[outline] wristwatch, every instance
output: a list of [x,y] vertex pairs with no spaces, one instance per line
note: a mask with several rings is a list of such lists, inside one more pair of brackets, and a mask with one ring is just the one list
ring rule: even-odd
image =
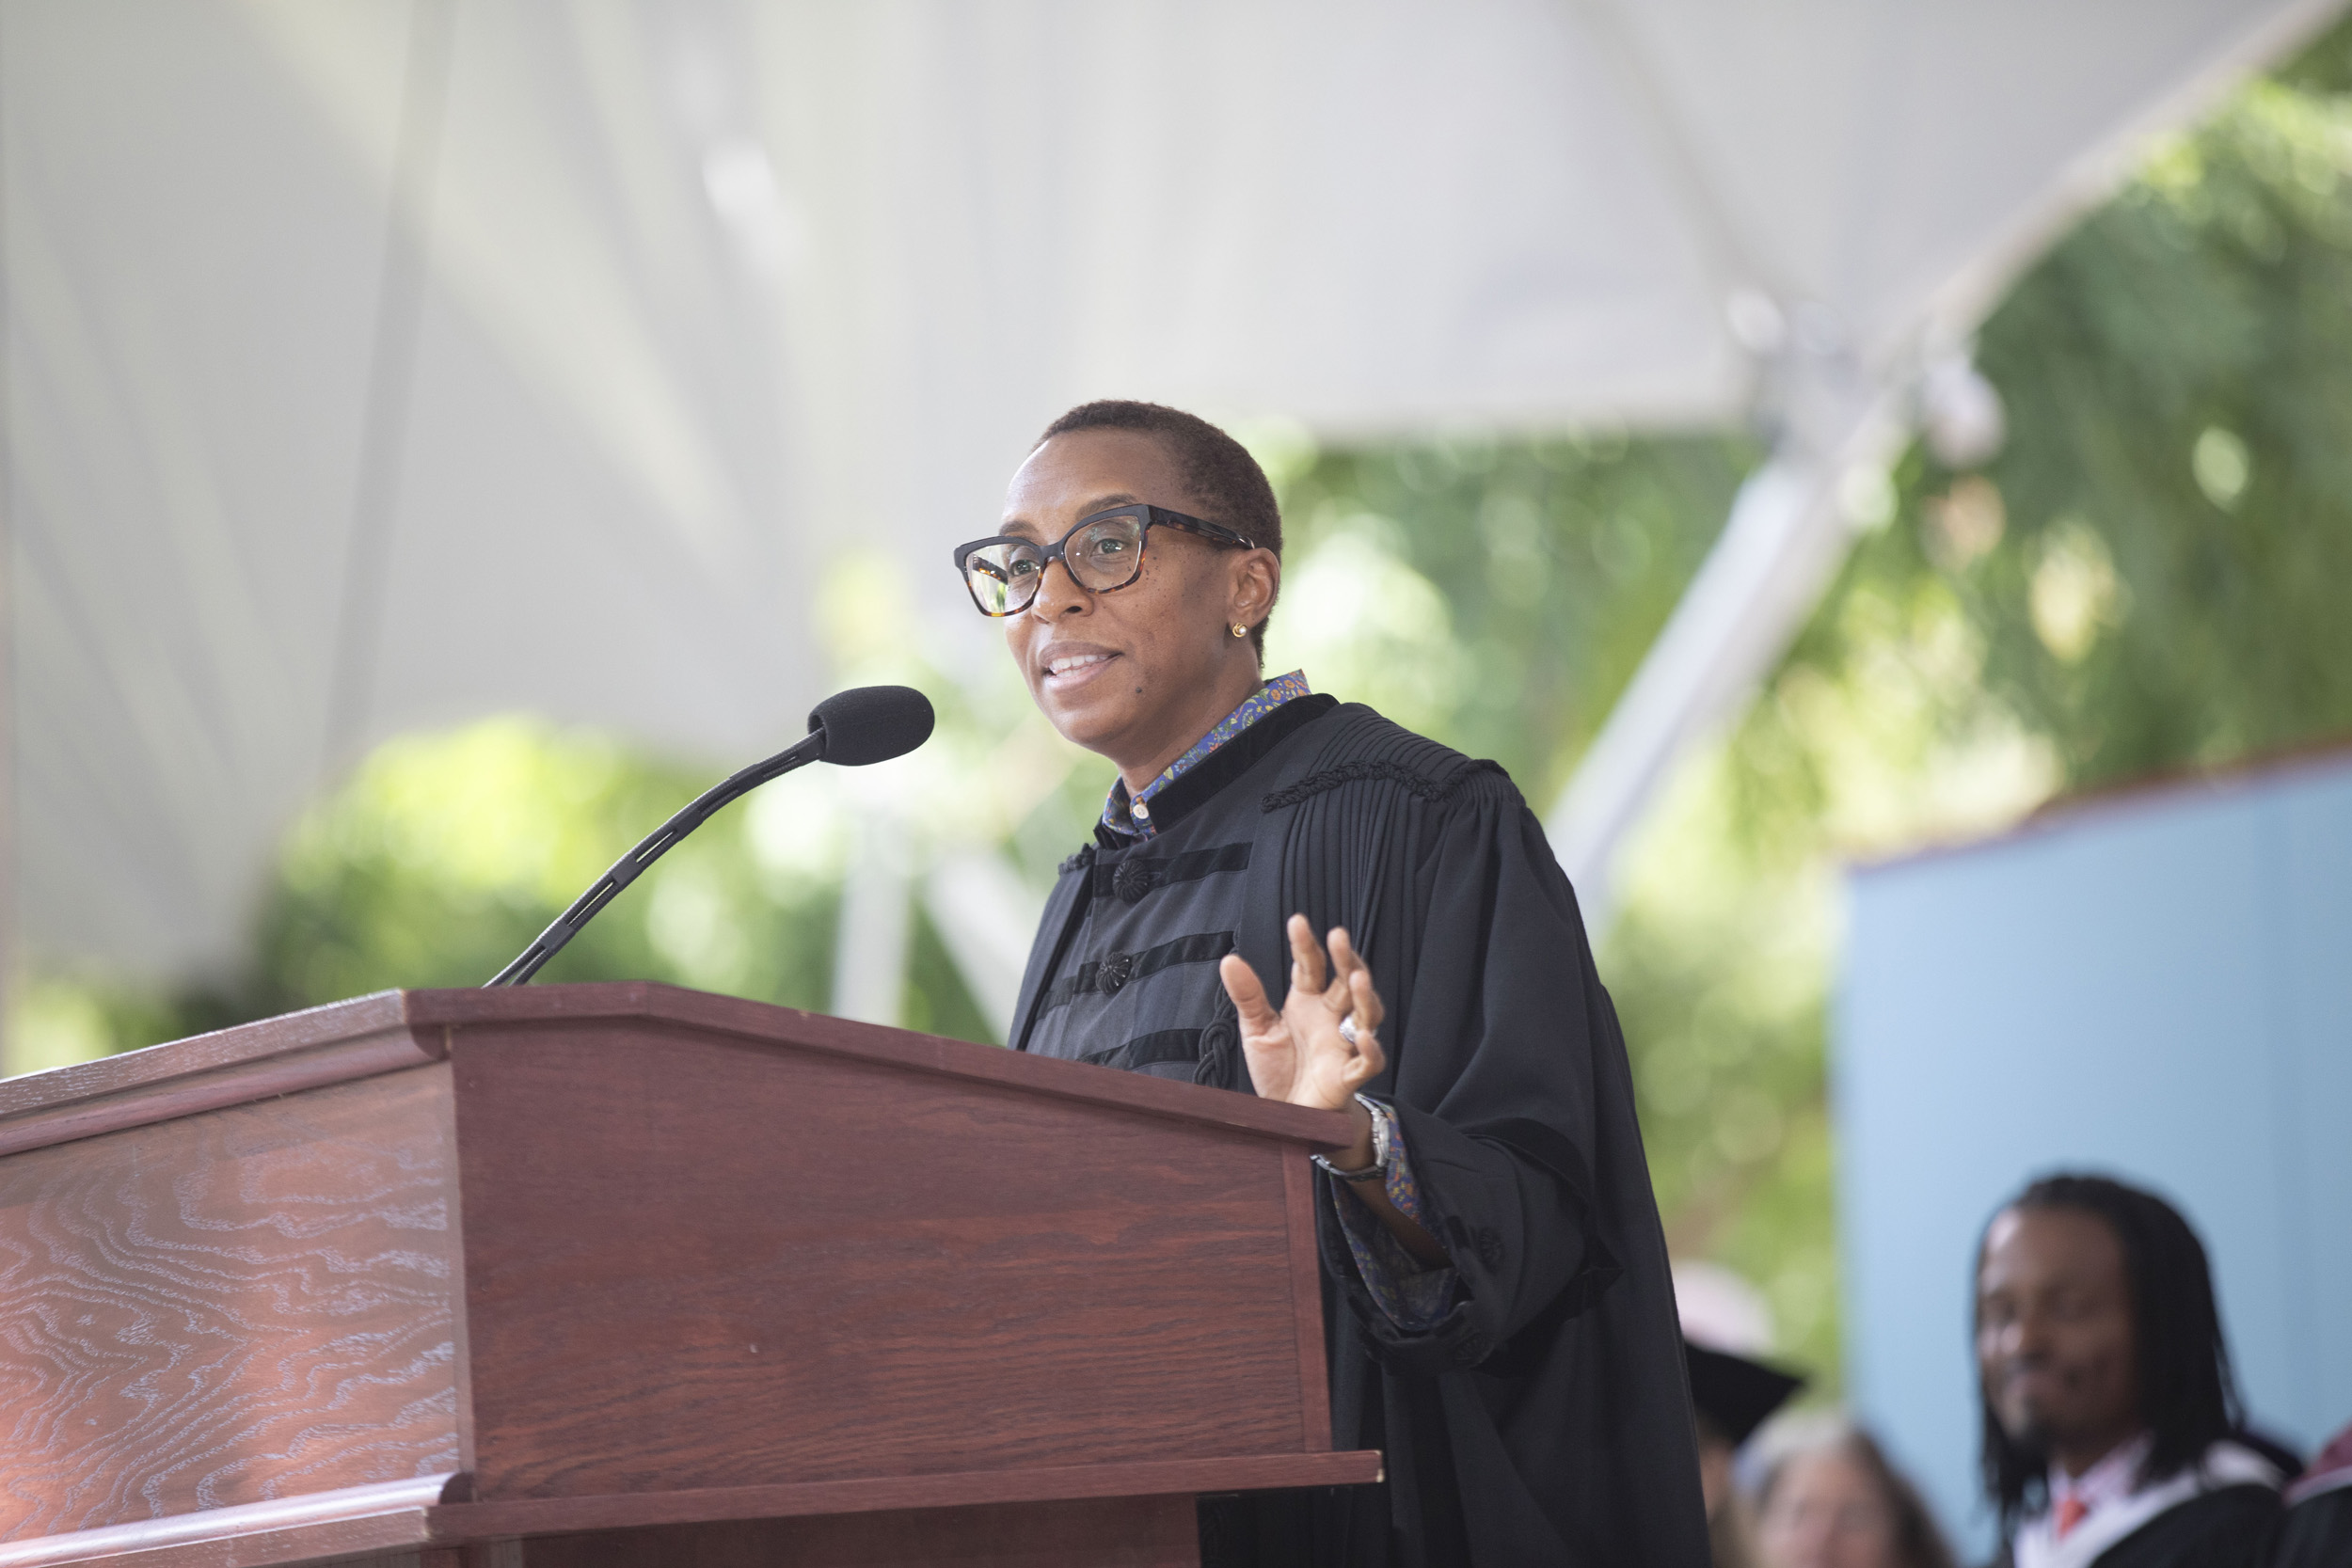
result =
[[1390,1115],[1385,1109],[1359,1093],[1354,1098],[1365,1107],[1371,1117],[1374,1139],[1373,1164],[1360,1169],[1349,1170],[1338,1166],[1320,1152],[1311,1153],[1311,1159],[1317,1167],[1335,1179],[1353,1183],[1384,1179],[1392,1162],[1392,1146]]

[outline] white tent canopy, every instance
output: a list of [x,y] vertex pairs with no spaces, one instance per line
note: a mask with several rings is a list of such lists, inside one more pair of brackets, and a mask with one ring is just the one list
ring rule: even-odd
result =
[[1472,420],[1511,427],[1730,422],[1773,396],[1793,434],[1750,543],[1616,733],[1614,771],[1566,826],[1601,856],[1675,750],[1773,655],[1823,570],[1822,498],[1838,467],[1884,447],[1915,368],[1964,335],[1999,286],[2115,168],[2120,150],[2322,21],[2319,0],[1493,0],[1470,6],[1289,0],[1267,4],[772,3],[740,0],[13,0],[0,11],[0,192],[19,909],[36,950],[179,974],[229,958],[271,845],[292,813],[367,744],[400,730],[522,706],[736,758],[795,732],[826,668],[803,628],[819,561],[845,544],[899,554],[944,617],[956,610],[944,550],[984,529],[1028,436],[1059,408],[1091,395],[1137,395],[1349,436]]

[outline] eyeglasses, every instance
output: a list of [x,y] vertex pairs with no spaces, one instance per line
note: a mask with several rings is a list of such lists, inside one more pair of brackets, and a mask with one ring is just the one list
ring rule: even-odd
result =
[[953,558],[977,607],[987,616],[1003,617],[1020,613],[1034,601],[1048,567],[1058,559],[1078,587],[1093,593],[1109,593],[1132,584],[1141,574],[1148,531],[1155,526],[1174,528],[1217,544],[1247,549],[1258,547],[1252,539],[1221,526],[1152,505],[1136,502],[1087,515],[1059,541],[1048,546],[1025,538],[1000,535],[958,546]]

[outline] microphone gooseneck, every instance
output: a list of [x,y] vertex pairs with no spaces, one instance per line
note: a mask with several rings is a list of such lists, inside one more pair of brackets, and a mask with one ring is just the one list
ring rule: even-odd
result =
[[907,753],[928,740],[935,722],[933,708],[922,693],[907,687],[882,686],[850,689],[825,699],[809,714],[809,735],[790,748],[741,770],[699,796],[626,854],[484,988],[524,984],[625,888],[663,854],[726,804],[775,778],[815,760],[844,766],[867,766]]

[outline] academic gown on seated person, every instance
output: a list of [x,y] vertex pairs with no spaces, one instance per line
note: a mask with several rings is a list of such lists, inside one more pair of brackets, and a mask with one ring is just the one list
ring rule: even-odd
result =
[[2208,1492],[2166,1511],[2095,1558],[2096,1568],[2259,1568],[2264,1542],[2280,1515],[2279,1495],[2275,1489],[2255,1484],[2231,1486]]
[[1570,889],[1534,816],[1504,773],[1412,735],[1364,707],[1308,696],[1262,718],[1149,801],[1153,836],[1135,841],[1107,829],[1065,866],[1041,925],[1015,1019],[1018,1047],[1250,1092],[1234,1010],[1216,974],[1217,958],[1239,950],[1279,1004],[1288,985],[1287,915],[1350,930],[1385,1001],[1387,1069],[1365,1091],[1393,1110],[1434,1234],[1454,1269],[1451,1307],[1433,1327],[1406,1330],[1374,1298],[1335,1208],[1356,1200],[1319,1175],[1316,1194],[1336,1448],[1383,1450],[1386,1485],[1247,1497],[1203,1507],[1204,1561],[1239,1568],[1523,1568],[1538,1564],[1703,1568],[1709,1560],[1690,1405],[1665,1250],[1641,1144],[1626,1053]]
[[2281,1510],[2276,1467],[2267,1456],[2232,1439],[2215,1443],[2195,1467],[2146,1486],[2130,1500],[2121,1517],[2109,1519],[2093,1511],[2077,1528],[2078,1535],[2054,1553],[2033,1554],[2017,1545],[2004,1549],[1994,1568],[2034,1568],[2041,1556],[2051,1558],[2049,1568],[2260,1568]]
[[2352,1568],[2352,1426],[2335,1434],[2284,1495],[2285,1511],[2262,1568]]
[[2268,1554],[2262,1560],[2262,1568],[2352,1568],[2352,1483],[2300,1499],[2285,1511]]

